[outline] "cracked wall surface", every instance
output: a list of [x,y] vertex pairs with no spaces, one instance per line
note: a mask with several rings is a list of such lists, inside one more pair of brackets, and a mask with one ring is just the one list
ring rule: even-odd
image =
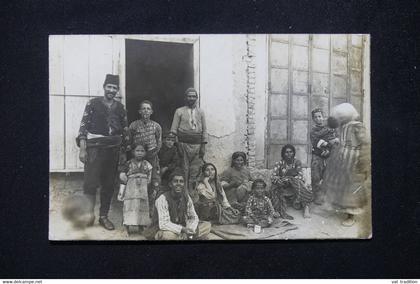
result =
[[200,105],[206,113],[208,124],[208,135],[209,141],[206,153],[205,160],[214,163],[220,171],[229,167],[231,154],[236,151],[245,151],[249,158],[249,167],[265,168],[265,143],[267,116],[266,106],[267,96],[267,44],[265,35],[239,35],[229,36],[204,37],[200,39],[200,89],[201,93]]
[[246,123],[247,105],[247,66],[246,62],[247,48],[246,35],[233,36],[227,35],[222,37],[219,35],[216,37],[204,37],[200,39],[200,65],[202,66],[200,70],[200,89],[201,93],[200,104],[201,108],[205,111],[208,124],[208,144],[206,151],[205,160],[214,163],[220,172],[230,166],[230,157],[234,151],[247,151],[247,127]]

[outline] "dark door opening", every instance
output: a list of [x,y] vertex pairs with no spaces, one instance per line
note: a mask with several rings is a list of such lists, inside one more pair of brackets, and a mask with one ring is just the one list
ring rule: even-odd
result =
[[140,118],[139,117],[138,111],[141,100],[150,100],[153,104],[154,113],[151,118],[157,122],[162,126],[163,131],[169,130],[172,122],[174,111],[184,104],[184,93],[187,88],[194,86],[193,51],[193,44],[161,42],[155,41],[131,40],[126,39],[126,104],[128,119],[129,123]]

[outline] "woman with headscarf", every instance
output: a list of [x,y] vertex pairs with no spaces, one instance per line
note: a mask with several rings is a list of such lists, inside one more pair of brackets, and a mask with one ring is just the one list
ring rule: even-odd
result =
[[303,209],[303,216],[306,218],[310,218],[309,205],[313,199],[312,191],[305,185],[305,180],[303,176],[301,160],[295,159],[296,151],[294,145],[286,144],[281,151],[282,160],[275,164],[271,178],[272,184],[272,202],[275,210],[277,211],[281,218],[290,219],[294,218],[286,213],[287,203],[288,198],[292,203],[294,208],[298,210]]
[[333,148],[325,171],[325,176],[321,186],[326,193],[327,199],[331,204],[335,208],[340,212],[346,214],[345,220],[342,223],[343,226],[352,226],[355,222],[354,216],[362,213],[363,209],[367,202],[366,190],[364,183],[369,176],[370,166],[370,149],[365,127],[362,122],[357,121],[359,115],[355,108],[350,103],[344,103],[336,106],[332,111],[330,122],[337,122],[339,133],[339,145]]
[[223,172],[220,179],[227,198],[230,204],[235,208],[241,211],[245,210],[244,209],[251,190],[251,184],[252,180],[251,176],[250,171],[247,166],[247,157],[245,153],[239,151],[233,153],[232,156],[231,167]]
[[218,224],[234,224],[239,222],[240,216],[240,212],[236,209],[232,208],[219,181],[216,167],[210,163],[205,163],[202,167],[200,176],[199,176],[196,188],[196,193],[198,197],[198,201],[195,203],[195,207],[200,220],[207,221]]

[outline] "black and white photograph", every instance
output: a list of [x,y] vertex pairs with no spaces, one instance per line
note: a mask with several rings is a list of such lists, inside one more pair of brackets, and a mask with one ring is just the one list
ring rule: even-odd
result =
[[228,34],[88,35],[49,35],[49,240],[59,241],[80,240],[164,241],[215,240],[372,239],[371,206],[371,131],[370,38],[369,34]]

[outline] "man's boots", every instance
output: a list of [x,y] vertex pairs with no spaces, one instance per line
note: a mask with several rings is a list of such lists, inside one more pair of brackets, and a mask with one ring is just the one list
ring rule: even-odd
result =
[[108,218],[107,216],[101,216],[99,219],[99,224],[107,230],[114,230],[115,228],[113,224]]

